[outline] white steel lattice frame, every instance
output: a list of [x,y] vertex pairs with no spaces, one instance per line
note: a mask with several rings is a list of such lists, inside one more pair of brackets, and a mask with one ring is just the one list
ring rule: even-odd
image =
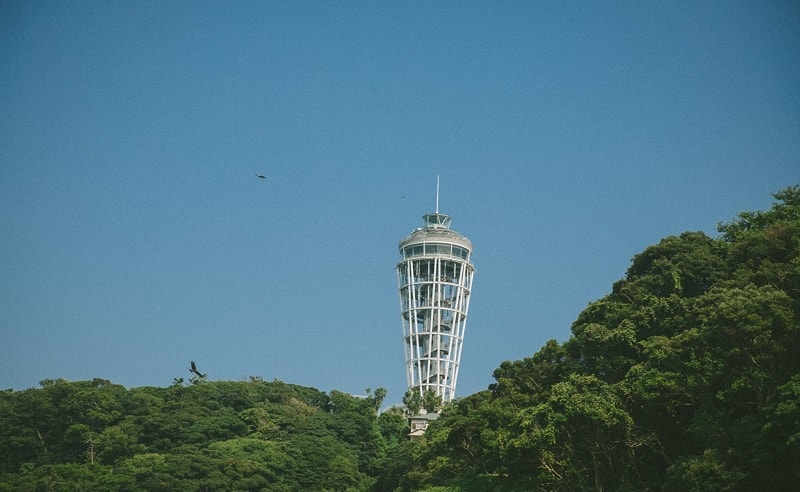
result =
[[417,231],[403,241],[400,246],[403,259],[397,266],[408,388],[422,394],[431,389],[447,403],[454,398],[468,312],[474,269],[469,260],[471,253],[471,244],[468,239],[447,229],[426,227]]

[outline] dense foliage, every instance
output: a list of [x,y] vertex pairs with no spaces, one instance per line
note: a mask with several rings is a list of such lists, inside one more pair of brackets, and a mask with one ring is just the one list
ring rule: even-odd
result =
[[[247,382],[176,381],[170,388],[125,388],[100,379],[84,382],[44,381],[39,389],[0,393],[0,490],[376,490],[487,491],[526,490],[705,491],[794,490],[800,479],[800,192],[800,185],[775,193],[776,202],[769,211],[741,213],[735,221],[720,225],[718,239],[695,231],[667,238],[635,256],[624,278],[614,284],[610,293],[587,307],[574,322],[571,337],[563,343],[551,341],[527,359],[505,362],[494,372],[495,383],[489,389],[447,405],[422,439],[408,442],[406,420],[400,412],[377,413],[386,391],[380,389],[364,399],[254,378]],[[405,396],[410,407],[437,406],[438,402]]]
[[249,382],[210,382],[195,377],[188,386],[180,379],[168,388],[145,387],[128,389],[101,379],[78,382],[59,380],[42,381],[42,388],[0,394],[0,490],[171,491],[223,491],[368,490],[388,447],[404,439],[407,433],[405,418],[398,412],[376,413],[386,392],[381,388],[361,399],[336,391],[328,394],[309,388],[252,378]]
[[572,335],[563,345],[551,340],[530,358],[504,363],[493,373],[496,381],[489,389],[451,404],[429,428],[423,440],[392,450],[395,459],[379,478],[378,489],[503,490],[605,490],[626,491],[796,490],[800,479],[800,187],[791,187],[774,194],[777,201],[769,211],[741,213],[735,221],[718,226],[721,236],[713,239],[698,231],[667,238],[635,256],[624,278],[613,285],[612,292],[584,309],[572,326]]

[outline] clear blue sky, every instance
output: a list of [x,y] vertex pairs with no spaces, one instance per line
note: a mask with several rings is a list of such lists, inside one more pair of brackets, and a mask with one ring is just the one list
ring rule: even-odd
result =
[[190,359],[214,380],[237,380],[251,376],[355,393],[382,386],[389,390],[388,402],[399,401],[406,386],[395,270],[398,243],[435,207],[436,176],[441,175],[440,210],[453,216],[453,228],[474,241],[476,274],[457,392],[461,397],[488,387],[499,363],[532,355],[549,339],[567,340],[572,322],[587,304],[605,295],[626,270],[633,255],[666,236],[696,229],[716,235],[716,225],[741,211],[769,208],[773,191],[800,182],[800,4],[796,2],[327,2],[39,2],[1,1],[0,10],[0,388],[35,388],[43,378],[90,379],[98,376],[126,386],[167,386],[177,377],[187,378]]

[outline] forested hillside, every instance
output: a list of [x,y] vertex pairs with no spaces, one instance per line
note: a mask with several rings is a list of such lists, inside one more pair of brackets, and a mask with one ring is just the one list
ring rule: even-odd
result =
[[79,382],[44,380],[41,388],[0,393],[0,490],[247,491],[310,490],[566,491],[579,490],[636,491],[795,490],[800,482],[800,185],[779,191],[771,210],[741,213],[735,221],[720,225],[718,238],[694,231],[666,238],[635,256],[625,276],[611,287],[610,293],[587,307],[572,324],[572,336],[564,342],[551,341],[527,359],[501,363],[491,388],[449,404],[420,440],[408,441],[405,417],[396,410],[377,415],[385,393],[381,388],[363,398],[255,378],[243,382],[177,381],[169,388],[125,388],[101,379]]
[[387,447],[396,445],[407,433],[405,418],[397,411],[376,415],[385,392],[380,388],[366,398],[356,398],[334,390],[328,394],[309,388],[254,378],[247,382],[212,382],[195,377],[187,387],[181,379],[168,388],[145,387],[128,389],[104,380],[69,382],[62,380],[42,381],[42,388],[1,394],[0,412],[0,490],[129,491],[227,491],[367,490]]

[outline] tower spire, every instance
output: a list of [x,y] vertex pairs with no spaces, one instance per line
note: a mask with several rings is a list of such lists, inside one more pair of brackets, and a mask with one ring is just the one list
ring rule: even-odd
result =
[[439,175],[437,175],[436,192],[436,204],[435,211],[438,215],[439,211]]

